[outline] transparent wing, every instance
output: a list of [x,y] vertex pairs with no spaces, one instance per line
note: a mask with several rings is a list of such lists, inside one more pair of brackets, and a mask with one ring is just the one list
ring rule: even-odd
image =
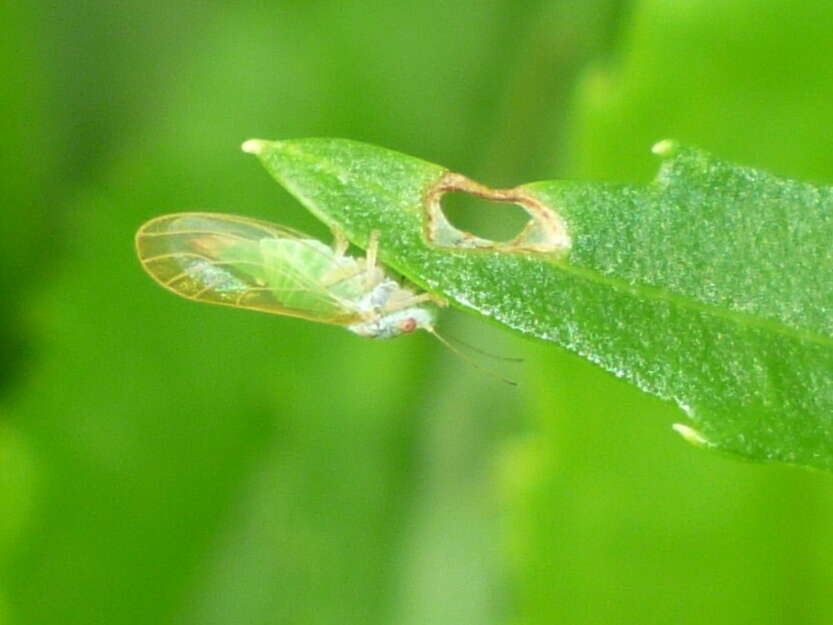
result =
[[143,267],[159,284],[181,296],[198,301],[297,317],[330,324],[345,325],[362,320],[355,303],[361,296],[363,261],[344,256],[338,257],[331,248],[305,234],[262,221],[232,215],[205,213],[179,213],[159,217],[142,224],[136,235],[136,250]]

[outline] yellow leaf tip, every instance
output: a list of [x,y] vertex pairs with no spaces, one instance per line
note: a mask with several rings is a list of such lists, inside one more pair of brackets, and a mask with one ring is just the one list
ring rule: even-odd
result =
[[709,441],[698,431],[684,424],[677,423],[672,425],[672,429],[682,436],[685,441],[698,447],[706,447],[710,446]]
[[676,144],[673,140],[669,139],[665,139],[655,143],[652,147],[652,152],[659,156],[668,156],[672,154],[676,146]]
[[263,152],[264,149],[269,142],[265,140],[259,139],[249,139],[244,142],[241,146],[242,150],[247,153],[258,155]]

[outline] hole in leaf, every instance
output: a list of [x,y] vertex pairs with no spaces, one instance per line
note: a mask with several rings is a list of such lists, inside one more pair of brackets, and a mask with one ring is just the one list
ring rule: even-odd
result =
[[515,238],[530,220],[530,215],[520,206],[514,203],[489,201],[464,192],[448,192],[443,195],[441,201],[442,210],[448,220],[454,227],[473,234],[484,239],[501,242],[506,242]]

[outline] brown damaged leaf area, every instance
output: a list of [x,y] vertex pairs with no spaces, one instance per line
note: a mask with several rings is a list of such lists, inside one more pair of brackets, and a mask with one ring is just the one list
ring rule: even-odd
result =
[[[486,250],[507,253],[531,253],[564,255],[570,250],[571,242],[565,221],[555,211],[521,188],[501,189],[491,189],[455,172],[446,172],[426,193],[424,201],[424,233],[426,241],[439,248],[461,250]],[[463,192],[490,201],[515,204],[521,206],[531,218],[516,237],[504,242],[489,240],[459,229],[452,225],[442,211],[441,202],[443,196],[450,192]]]

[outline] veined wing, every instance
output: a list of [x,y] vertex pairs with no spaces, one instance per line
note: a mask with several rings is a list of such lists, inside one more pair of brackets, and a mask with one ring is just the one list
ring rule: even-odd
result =
[[[136,250],[143,267],[159,284],[183,297],[209,303],[299,317],[320,322],[340,325],[353,324],[361,319],[352,290],[342,288],[351,279],[359,281],[362,268],[358,260],[348,257],[337,257],[332,249],[302,233],[266,222],[232,215],[205,213],[179,213],[159,217],[142,224],[136,235]],[[322,278],[335,271],[354,277],[342,282],[340,290],[328,287]]]

